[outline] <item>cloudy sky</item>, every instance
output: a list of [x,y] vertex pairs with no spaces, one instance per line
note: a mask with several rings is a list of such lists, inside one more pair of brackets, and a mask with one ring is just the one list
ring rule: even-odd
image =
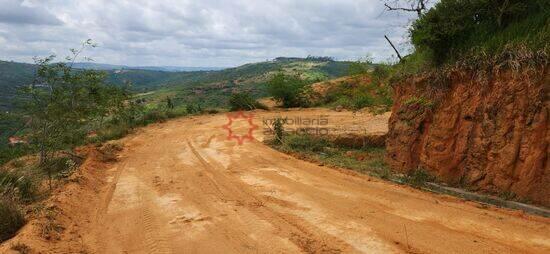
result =
[[87,38],[92,38],[99,46],[84,53],[99,63],[134,65],[157,65],[222,67],[235,66],[245,63],[262,61],[280,56],[293,56],[304,57],[308,55],[331,56],[339,60],[354,59],[370,54],[376,61],[384,61],[392,58],[393,52],[383,37],[385,33],[403,50],[407,49],[405,26],[414,15],[384,11],[382,0],[139,0],[0,0],[0,60],[31,62],[33,57],[53,54],[66,56],[69,48],[74,48]]

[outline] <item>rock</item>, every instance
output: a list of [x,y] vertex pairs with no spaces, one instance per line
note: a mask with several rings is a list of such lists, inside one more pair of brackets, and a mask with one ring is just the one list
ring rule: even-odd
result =
[[343,109],[343,106],[339,105],[335,107],[335,111],[339,112],[343,111],[344,107]]

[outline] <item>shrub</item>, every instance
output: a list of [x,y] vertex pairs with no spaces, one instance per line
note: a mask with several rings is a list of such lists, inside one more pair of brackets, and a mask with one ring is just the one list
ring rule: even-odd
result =
[[[539,0],[530,1],[516,0],[503,1],[491,0],[471,0],[467,1],[457,0],[442,0],[412,24],[411,33],[412,42],[417,50],[429,51],[434,62],[440,64],[473,47],[480,46],[494,50],[502,49],[507,43],[519,40],[540,46],[544,46],[545,41],[543,27],[548,25],[548,2]],[[536,20],[523,25],[520,29],[512,28],[512,34],[508,35],[506,39],[498,42],[487,43],[515,24],[518,24],[527,19]],[[543,37],[537,38],[533,36],[540,33]]]
[[435,178],[434,177],[430,175],[427,171],[421,168],[411,171],[405,178],[405,182],[409,184],[417,187],[421,187],[425,185],[426,182],[431,181]]
[[358,110],[366,107],[371,106],[374,104],[374,99],[369,95],[364,93],[360,93],[353,96],[352,103],[351,105],[353,110]]
[[240,92],[242,93],[233,93],[230,98],[229,101],[230,109],[231,111],[246,110],[262,109],[266,109],[268,108],[264,105],[258,102],[254,99],[250,93],[244,92]]
[[296,76],[289,76],[282,73],[277,73],[268,83],[268,91],[275,100],[282,103],[283,107],[287,108],[294,107],[306,107],[309,105],[309,101],[307,99],[307,83]]
[[14,170],[10,171],[0,171],[0,193],[4,197],[12,197],[20,200],[26,202],[34,200],[37,193],[38,188],[34,180],[29,176],[20,173]]
[[348,67],[348,75],[352,76],[357,75],[362,75],[366,74],[371,70],[373,63],[372,57],[367,55],[364,59],[360,59],[354,62],[351,62]]
[[199,114],[203,112],[203,110],[200,104],[198,103],[190,103],[186,105],[186,112],[189,114]]
[[151,109],[153,110],[146,111],[144,115],[143,116],[143,123],[146,124],[160,122],[165,122],[168,118],[167,112],[163,110],[159,109]]
[[21,212],[9,201],[0,198],[0,242],[8,239],[14,236],[19,229],[25,224],[25,220]]
[[11,246],[10,249],[16,251],[20,254],[27,254],[31,253],[31,248],[27,245],[23,243],[16,243]]
[[284,123],[283,119],[277,117],[273,123],[274,139],[277,144],[281,144],[283,140],[284,130]]
[[293,134],[286,137],[284,141],[284,145],[293,150],[305,151],[316,152],[320,152],[324,150],[324,148],[330,145],[330,142],[325,139],[304,134]]
[[33,150],[29,147],[29,146],[21,144],[23,145],[9,146],[4,146],[0,145],[0,165],[9,162],[9,161],[27,154],[32,153]]

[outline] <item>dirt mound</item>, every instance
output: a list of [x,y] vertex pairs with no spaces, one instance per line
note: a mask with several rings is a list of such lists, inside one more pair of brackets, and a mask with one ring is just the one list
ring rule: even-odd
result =
[[448,88],[434,88],[434,80],[418,78],[412,79],[395,86],[393,113],[389,123],[389,131],[387,144],[388,160],[393,167],[402,171],[408,171],[421,167],[431,172],[448,183],[467,185],[475,189],[519,198],[550,206],[550,147],[549,116],[550,104],[547,98],[550,92],[548,70],[548,66],[534,71],[493,73],[484,77],[477,76],[470,73],[452,73]]
[[339,86],[346,85],[352,87],[363,86],[370,83],[372,81],[368,75],[362,75],[360,76],[347,76],[339,78],[321,82],[315,83],[311,85],[313,91],[320,95],[320,96],[324,97],[333,89]]
[[28,223],[19,231],[17,236],[5,242],[0,245],[0,253],[19,253],[17,249],[24,249],[30,253],[87,253],[88,249],[85,245],[83,233],[88,229],[88,225],[93,222],[100,205],[101,199],[97,194],[102,192],[108,181],[108,173],[106,169],[111,166],[104,162],[105,151],[111,149],[105,146],[100,148],[88,147],[80,148],[77,154],[85,154],[86,159],[78,171],[73,174],[64,182],[59,183],[58,188],[53,190],[51,197],[44,201],[33,205],[32,210],[34,211]]

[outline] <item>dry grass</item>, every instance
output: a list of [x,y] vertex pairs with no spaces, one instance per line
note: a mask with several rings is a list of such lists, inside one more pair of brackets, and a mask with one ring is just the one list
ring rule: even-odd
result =
[[0,199],[0,241],[6,240],[14,236],[19,229],[25,224],[25,220],[23,215],[19,209],[14,205],[13,201]]
[[10,248],[15,251],[16,251],[21,254],[27,254],[31,253],[31,248],[27,245],[23,243],[18,243],[20,242],[13,244]]

